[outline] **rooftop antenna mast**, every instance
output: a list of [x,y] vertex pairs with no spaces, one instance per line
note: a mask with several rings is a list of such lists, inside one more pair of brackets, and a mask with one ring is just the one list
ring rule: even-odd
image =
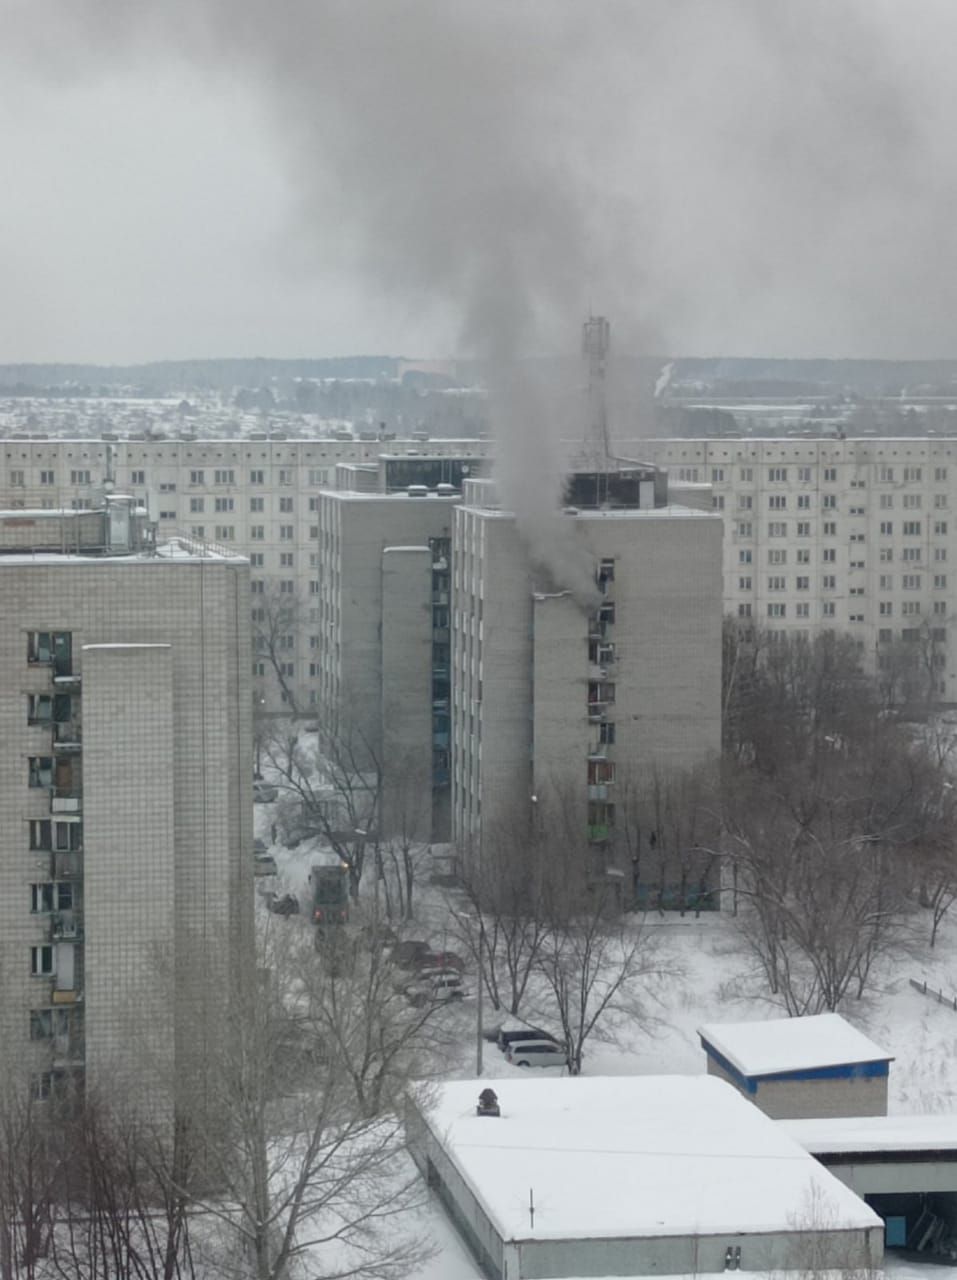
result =
[[591,464],[599,475],[609,470],[610,460],[606,397],[606,367],[610,344],[610,324],[604,316],[590,316],[583,325],[582,340],[582,350],[588,366],[587,426],[586,449]]

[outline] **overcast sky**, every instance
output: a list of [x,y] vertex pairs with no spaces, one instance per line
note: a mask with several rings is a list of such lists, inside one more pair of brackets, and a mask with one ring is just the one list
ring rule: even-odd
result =
[[74,360],[108,362],[225,355],[444,354],[573,348],[586,309],[610,315],[619,345],[640,353],[957,357],[957,2],[942,0],[289,0],[165,0],[152,5],[116,0],[0,0],[0,361]]

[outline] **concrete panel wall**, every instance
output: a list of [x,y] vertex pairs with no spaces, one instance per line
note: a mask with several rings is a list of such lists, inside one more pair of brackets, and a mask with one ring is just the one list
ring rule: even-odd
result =
[[816,1080],[781,1080],[759,1081],[756,1092],[752,1094],[741,1088],[740,1083],[708,1056],[707,1072],[728,1082],[766,1114],[775,1119],[792,1119],[824,1117],[887,1115],[888,1076]]
[[88,1089],[109,1096],[142,1088],[142,1098],[156,1099],[168,1093],[173,1068],[175,975],[166,967],[175,926],[176,890],[174,788],[173,766],[175,738],[172,653],[169,645],[106,646],[86,646],[83,652],[84,762],[83,787],[85,932],[85,1006]]

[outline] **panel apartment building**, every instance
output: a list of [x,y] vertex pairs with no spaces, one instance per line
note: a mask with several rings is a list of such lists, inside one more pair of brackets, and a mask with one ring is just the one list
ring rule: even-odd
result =
[[[666,474],[650,466],[610,463],[620,469],[600,474],[573,471],[567,482],[564,511],[554,513],[552,571],[536,563],[513,512],[501,509],[494,483],[469,481],[455,516],[452,569],[453,835],[460,843],[479,842],[504,830],[523,831],[557,806],[611,868],[616,862],[616,790],[638,783],[653,768],[685,770],[720,751],[721,522],[712,513],[678,505],[670,499]],[[577,563],[577,584],[561,567]]]
[[132,1078],[138,1099],[168,1099],[172,1073],[182,1082],[243,970],[251,945],[252,897],[251,721],[248,562],[181,541],[151,546],[143,510],[118,497],[92,511],[0,510],[0,1015],[6,1070],[28,1070],[35,1096],[44,1097],[74,1083],[117,1092]]
[[644,454],[682,482],[712,485],[714,506],[725,522],[723,574],[725,612],[764,626],[807,633],[832,628],[855,636],[871,669],[885,663],[890,645],[921,643],[937,674],[935,694],[946,702],[957,702],[957,440],[944,438],[778,439],[653,440],[643,444]]
[[[144,439],[10,439],[0,442],[0,506],[12,508],[85,508],[97,503],[105,489],[130,494],[147,506],[161,538],[181,534],[249,557],[252,593],[265,598],[254,604],[261,622],[270,596],[297,601],[295,624],[279,637],[282,675],[300,709],[319,705],[319,495],[322,488],[343,485],[365,492],[379,484],[377,460],[385,450],[395,459],[388,482],[399,489],[411,482],[402,471],[402,459],[424,464],[430,488],[446,478],[442,468],[444,458],[470,458],[479,463],[490,455],[490,442],[454,440],[293,440],[263,437],[238,440]],[[252,657],[253,684],[258,701],[267,712],[290,710],[262,652]],[[336,481],[340,464],[350,475]]]

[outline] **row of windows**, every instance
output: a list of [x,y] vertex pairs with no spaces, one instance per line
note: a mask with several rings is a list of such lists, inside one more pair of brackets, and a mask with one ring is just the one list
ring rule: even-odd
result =
[[[215,513],[230,513],[236,510],[235,499],[231,497],[218,497],[212,500],[212,509]],[[207,509],[207,499],[203,497],[190,497],[189,502],[189,509],[191,513],[198,514],[204,513]],[[249,511],[254,514],[265,512],[265,497],[251,497],[249,501]],[[294,514],[294,499],[290,497],[280,497],[279,501],[279,514]],[[312,497],[308,499],[310,512],[315,513],[319,507],[319,497]]]
[[[786,466],[768,466],[768,480],[772,483],[789,483],[791,476],[798,483],[813,483],[814,466],[802,465],[790,469]],[[678,466],[677,477],[681,481],[698,482],[703,472],[707,475],[707,469],[694,466]],[[911,465],[901,468],[900,478],[903,483],[921,483],[923,479],[923,467]],[[895,467],[882,465],[878,469],[878,483],[895,483],[897,478]],[[710,483],[724,483],[729,469],[720,466],[710,468]],[[823,483],[838,483],[838,467],[826,466],[822,468]],[[755,467],[747,466],[738,468],[738,480],[742,483],[753,483]],[[948,473],[947,466],[936,466],[933,472],[934,482],[946,482]],[[865,479],[854,477],[849,480],[850,487],[862,489],[866,487]]]

